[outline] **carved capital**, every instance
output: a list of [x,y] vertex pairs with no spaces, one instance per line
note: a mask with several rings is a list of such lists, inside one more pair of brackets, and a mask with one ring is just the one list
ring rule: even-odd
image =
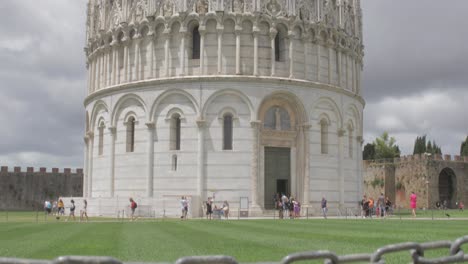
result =
[[115,135],[116,133],[116,127],[114,126],[110,126],[112,127],[108,127],[108,129],[111,134],[111,135]]
[[90,141],[91,140],[94,138],[94,132],[90,131],[89,130],[86,134],[86,135]]
[[337,133],[339,137],[343,137],[345,135],[346,131],[345,129],[341,128],[339,129],[338,129]]
[[145,124],[149,130],[156,128],[155,127],[155,122],[147,122],[149,123],[145,123]]
[[260,127],[262,123],[260,120],[255,120],[250,122],[252,128],[255,128],[253,129],[258,128],[256,129],[260,128]]
[[196,122],[199,129],[205,128],[207,123],[206,120],[198,119]]

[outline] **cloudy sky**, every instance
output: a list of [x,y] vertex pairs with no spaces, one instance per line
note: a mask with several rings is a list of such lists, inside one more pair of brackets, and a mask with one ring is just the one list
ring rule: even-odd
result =
[[[427,134],[428,138],[435,140],[446,154],[458,154],[460,143],[468,134],[468,21],[466,17],[468,1],[464,0],[441,1],[437,0],[362,0],[364,16],[365,52],[365,63],[363,89],[367,104],[364,115],[365,121],[365,141],[370,142],[384,131],[388,131],[397,141],[404,154],[411,154],[415,136]],[[84,110],[83,105],[86,86],[86,74],[84,53],[86,0],[0,0],[0,103],[0,164],[9,166],[82,167],[83,159]]]

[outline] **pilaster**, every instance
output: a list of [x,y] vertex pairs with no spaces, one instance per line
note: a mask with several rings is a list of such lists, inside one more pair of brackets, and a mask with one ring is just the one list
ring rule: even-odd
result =
[[339,188],[339,202],[340,208],[343,208],[344,204],[344,192],[345,194],[344,187],[344,178],[343,161],[344,141],[345,129],[341,128],[337,131],[338,139],[338,168]]
[[262,121],[257,120],[251,121],[252,133],[252,147],[251,170],[251,209],[256,210],[260,209],[258,201],[258,190],[259,168],[259,153],[260,139],[259,132]]
[[204,26],[200,26],[199,28],[200,40],[200,75],[204,75],[205,61],[205,41],[206,29]]
[[220,74],[222,73],[222,47],[223,42],[222,40],[224,29],[224,27],[218,27],[217,30],[218,45],[218,49],[217,60],[218,58],[217,65],[217,73]]
[[253,33],[254,41],[253,46],[254,44],[254,63],[253,74],[254,76],[258,76],[258,61],[259,57],[258,50],[258,36],[260,32],[260,29],[256,26],[254,26],[253,29]]
[[[201,119],[200,119],[196,121],[198,128],[198,166],[197,171],[198,185],[197,192],[200,200],[198,201],[202,202],[206,200],[205,189],[205,184],[206,186],[205,179],[205,137],[206,121]],[[201,205],[199,208],[201,209]]]
[[116,131],[116,127],[109,127],[110,137],[111,143],[110,141],[109,169],[109,177],[110,197],[114,197],[115,187],[115,149]]
[[294,49],[295,35],[293,31],[289,31],[288,33],[289,45],[289,78],[293,79],[294,77]]
[[236,75],[240,75],[241,73],[240,66],[241,60],[240,62],[240,57],[241,39],[241,34],[242,28],[241,28],[237,26],[235,27],[236,43]]
[[153,122],[149,122],[151,123],[146,123],[146,124],[148,131],[147,152],[147,197],[153,197],[153,193],[154,171],[154,139],[155,123]]
[[270,28],[270,33],[269,33],[271,44],[271,76],[274,77],[276,73],[276,47],[275,40],[278,32],[277,31],[275,28]]

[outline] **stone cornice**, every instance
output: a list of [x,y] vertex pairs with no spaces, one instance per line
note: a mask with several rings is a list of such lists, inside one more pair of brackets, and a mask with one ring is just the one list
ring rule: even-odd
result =
[[129,91],[140,88],[152,89],[156,85],[160,85],[184,83],[203,82],[231,82],[236,81],[240,82],[263,83],[267,83],[290,84],[308,88],[330,91],[348,96],[354,98],[360,102],[364,108],[365,104],[365,100],[359,95],[347,90],[334,86],[305,80],[284,78],[280,77],[262,76],[229,75],[228,75],[217,75],[213,76],[178,76],[167,78],[162,78],[145,80],[111,86],[101,89],[87,96],[84,101],[84,107],[92,101],[106,95],[111,94],[116,92]]

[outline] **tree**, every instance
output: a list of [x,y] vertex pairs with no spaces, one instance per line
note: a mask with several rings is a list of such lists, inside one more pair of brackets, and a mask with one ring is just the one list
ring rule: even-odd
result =
[[364,146],[363,155],[363,160],[371,160],[375,159],[375,145],[373,143],[369,143]]
[[425,135],[421,137],[417,137],[415,141],[413,155],[418,154],[422,154],[426,152],[426,135]]
[[460,155],[463,156],[468,156],[468,136],[467,136],[464,142],[462,142],[460,150]]
[[400,156],[400,152],[399,147],[395,144],[396,142],[395,138],[391,137],[389,137],[388,132],[384,132],[381,137],[377,137],[374,142],[375,148],[375,159],[387,159],[391,158],[398,157]]

